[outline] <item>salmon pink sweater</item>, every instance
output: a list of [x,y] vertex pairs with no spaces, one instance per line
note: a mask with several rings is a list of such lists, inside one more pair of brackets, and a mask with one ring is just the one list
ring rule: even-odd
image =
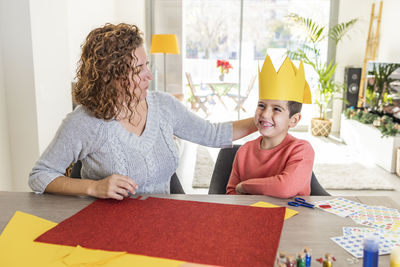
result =
[[314,157],[314,151],[309,142],[295,138],[289,134],[283,140],[278,146],[268,150],[261,149],[262,136],[241,146],[236,155],[227,187],[227,194],[237,194],[236,189],[236,185],[242,182],[242,190],[248,194],[265,195],[282,198],[290,198],[297,195],[310,195],[310,186]]

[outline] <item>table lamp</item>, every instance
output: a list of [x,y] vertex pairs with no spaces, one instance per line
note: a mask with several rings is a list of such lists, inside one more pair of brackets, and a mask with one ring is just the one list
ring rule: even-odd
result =
[[164,55],[164,91],[166,91],[166,54],[179,54],[178,44],[177,42],[177,38],[175,34],[153,34],[152,39],[152,41],[150,51],[151,54],[159,53],[163,53]]

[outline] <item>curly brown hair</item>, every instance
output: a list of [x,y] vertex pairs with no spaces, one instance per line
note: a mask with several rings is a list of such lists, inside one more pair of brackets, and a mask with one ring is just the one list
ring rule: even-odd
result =
[[[78,81],[73,90],[73,97],[75,102],[84,106],[91,111],[96,118],[107,120],[115,119],[120,113],[128,108],[132,116],[134,113],[133,109],[138,105],[138,97],[133,94],[129,89],[129,72],[133,70],[133,75],[137,75],[133,68],[137,61],[134,53],[137,48],[143,45],[142,33],[137,26],[122,23],[117,25],[107,24],[90,32],[82,46],[82,53],[80,58],[76,77]],[[120,82],[122,90],[116,87],[116,81]],[[133,79],[135,88],[138,83]]]

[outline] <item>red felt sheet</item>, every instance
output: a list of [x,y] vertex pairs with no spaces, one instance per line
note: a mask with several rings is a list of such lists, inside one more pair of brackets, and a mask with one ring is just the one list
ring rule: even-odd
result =
[[122,201],[110,200],[97,200],[71,217],[60,223],[55,227],[38,237],[35,241],[74,246],[78,245],[88,248],[116,251],[126,251],[130,253],[181,260],[198,263],[226,266],[273,266],[280,238],[284,218],[285,208],[264,208],[245,206],[155,198],[150,197],[145,200],[140,200],[127,198]]

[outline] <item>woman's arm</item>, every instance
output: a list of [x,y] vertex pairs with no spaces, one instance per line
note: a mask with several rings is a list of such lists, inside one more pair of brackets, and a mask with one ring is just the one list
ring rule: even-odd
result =
[[[82,107],[78,107],[75,111],[67,115],[57,131],[53,139],[33,167],[29,175],[29,185],[35,193],[41,193],[45,192],[48,185],[54,180],[65,175],[66,169],[74,162],[83,158],[88,154],[91,153],[91,146],[96,145],[100,139],[98,135],[99,131],[99,127],[95,124],[93,124],[84,111]],[[67,186],[63,186],[57,189],[59,190],[64,188]],[[83,188],[76,192],[80,194]]]
[[129,177],[121,175],[115,175],[115,174],[100,180],[80,179],[76,179],[63,176],[59,176],[47,185],[45,192],[58,194],[69,195],[87,195],[92,196],[98,198],[111,198],[119,200],[123,200],[123,197],[128,197],[130,193],[134,195],[138,187],[136,183]]
[[251,117],[246,119],[234,121],[233,124],[233,141],[239,139],[252,133],[258,130],[254,122],[254,118]]
[[102,126],[101,121],[86,114],[82,107],[78,107],[74,112],[69,114],[63,121],[52,141],[36,163],[29,176],[29,185],[35,193],[40,193],[47,192],[51,193],[73,195],[87,195],[102,198],[110,198],[121,199],[128,194],[127,192],[135,193],[137,186],[135,182],[130,178],[122,175],[112,175],[100,180],[80,179],[75,179],[64,176],[66,168],[72,163],[82,159],[102,145],[103,140],[101,128]]
[[160,93],[159,96],[162,117],[166,120],[172,121],[174,135],[182,139],[202,145],[213,147],[232,147],[232,140],[236,140],[257,130],[254,123],[253,119],[250,118],[233,122],[212,123],[198,116],[189,110],[181,103],[172,96]]

